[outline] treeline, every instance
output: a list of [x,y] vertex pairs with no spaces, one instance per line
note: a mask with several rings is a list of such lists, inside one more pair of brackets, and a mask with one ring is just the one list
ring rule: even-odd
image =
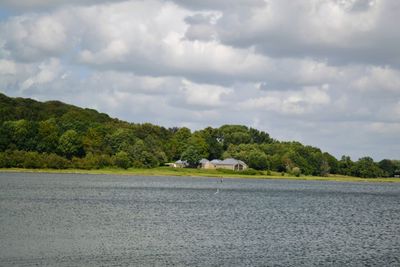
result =
[[236,125],[225,125],[219,128],[207,128],[193,132],[187,128],[165,128],[147,123],[143,124],[129,123],[115,119],[91,109],[83,109],[56,101],[51,101],[42,103],[29,99],[8,97],[0,93],[0,167],[51,168],[61,169],[68,168],[97,169],[106,167],[135,168],[151,168],[180,159],[186,160],[194,167],[201,158],[214,159],[232,157],[243,160],[252,168],[258,170],[270,170],[295,174],[314,175],[342,174],[363,177],[378,177],[393,176],[400,167],[400,161],[386,160],[377,163],[367,156],[355,162],[345,155],[339,160],[315,147],[305,146],[297,142],[280,142],[271,138],[268,133],[244,126]]

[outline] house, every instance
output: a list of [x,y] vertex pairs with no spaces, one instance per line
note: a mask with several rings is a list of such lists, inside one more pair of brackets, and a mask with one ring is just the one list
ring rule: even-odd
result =
[[199,168],[208,169],[215,169],[215,165],[213,163],[206,159],[201,159],[199,162]]
[[206,169],[215,169],[215,160],[210,161],[207,159],[201,159],[199,162],[199,168]]
[[235,170],[244,170],[248,168],[247,164],[240,160],[238,160],[233,158],[230,158],[226,159],[217,163],[216,168],[228,169]]
[[231,158],[227,158],[229,159],[221,160],[215,159],[211,161],[209,161],[205,159],[200,160],[199,165],[200,168],[209,169],[223,169],[238,170],[238,171],[247,169],[248,168],[247,164],[240,160],[235,159]]

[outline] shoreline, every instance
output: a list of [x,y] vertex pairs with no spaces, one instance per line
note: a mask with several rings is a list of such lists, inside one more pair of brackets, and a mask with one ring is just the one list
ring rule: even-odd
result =
[[335,175],[331,175],[327,177],[313,176],[300,176],[298,177],[287,174],[283,176],[277,173],[274,173],[270,175],[264,174],[248,175],[231,173],[224,173],[213,170],[186,169],[177,169],[162,167],[157,168],[145,169],[110,169],[112,168],[104,169],[89,170],[81,169],[36,169],[14,168],[0,168],[0,172],[5,173],[45,173],[68,174],[84,174],[107,175],[147,176],[168,176],[209,178],[222,178],[233,179],[237,178],[242,179],[254,179],[295,180],[318,181],[352,182],[369,182],[374,183],[378,182],[389,183],[400,183],[400,178],[364,178],[348,176]]

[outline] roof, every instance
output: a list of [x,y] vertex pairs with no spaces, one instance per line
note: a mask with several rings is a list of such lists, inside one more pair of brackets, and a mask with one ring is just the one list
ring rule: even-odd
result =
[[212,162],[210,163],[217,164],[218,164],[222,161],[218,159],[214,159],[210,161]]
[[204,164],[209,162],[209,160],[203,158],[203,159],[200,160],[199,163]]
[[179,160],[174,163],[178,164],[188,164],[188,162],[186,161]]
[[246,165],[243,161],[232,158],[228,158],[224,160],[219,163],[219,164],[228,165],[234,165],[238,164],[242,165]]

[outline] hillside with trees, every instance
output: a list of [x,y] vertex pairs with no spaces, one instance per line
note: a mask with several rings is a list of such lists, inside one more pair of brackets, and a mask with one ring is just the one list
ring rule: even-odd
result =
[[312,146],[306,146],[298,142],[281,142],[270,137],[268,133],[240,125],[224,125],[218,128],[209,127],[193,132],[187,128],[167,128],[147,123],[142,124],[130,123],[109,117],[92,109],[85,109],[57,101],[39,102],[31,99],[12,98],[0,93],[0,168],[18,167],[23,168],[46,168],[63,169],[67,168],[96,169],[108,167],[129,168],[152,168],[180,159],[186,160],[194,166],[202,158],[212,159],[233,157],[244,161],[252,168],[258,170],[270,170],[295,174],[326,176],[330,174],[340,174],[361,177],[392,177],[400,168],[400,161],[386,159],[375,163],[371,157],[364,157],[354,162],[347,155],[338,160],[330,154]]

